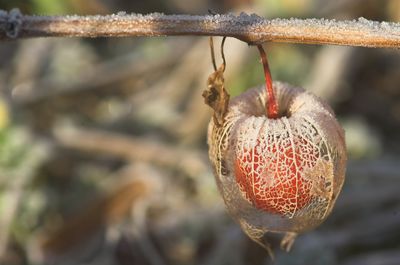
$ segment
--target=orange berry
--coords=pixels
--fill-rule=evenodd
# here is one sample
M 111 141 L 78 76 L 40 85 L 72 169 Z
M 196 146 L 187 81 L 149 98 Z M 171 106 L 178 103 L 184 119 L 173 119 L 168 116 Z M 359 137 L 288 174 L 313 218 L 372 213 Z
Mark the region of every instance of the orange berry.
M 247 200 L 251 202 L 256 208 L 275 214 L 286 215 L 294 213 L 304 207 L 311 201 L 312 195 L 311 191 L 312 183 L 304 177 L 304 170 L 310 167 L 314 167 L 318 157 L 318 150 L 315 150 L 310 142 L 303 139 L 300 141 L 294 141 L 293 145 L 278 145 L 271 142 L 266 143 L 266 149 L 261 148 L 260 141 L 251 149 L 240 152 L 241 155 L 236 157 L 235 162 L 235 176 L 240 188 Z

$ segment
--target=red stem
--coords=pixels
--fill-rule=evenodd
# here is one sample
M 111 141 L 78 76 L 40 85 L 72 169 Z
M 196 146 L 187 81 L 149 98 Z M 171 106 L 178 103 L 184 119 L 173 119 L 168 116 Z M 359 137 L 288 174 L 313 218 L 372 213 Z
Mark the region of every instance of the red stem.
M 266 104 L 266 110 L 268 119 L 269 118 L 274 119 L 278 118 L 278 103 L 277 103 L 273 89 L 272 83 L 272 79 L 268 63 L 266 54 L 262 46 L 263 45 L 257 45 L 257 47 L 259 51 L 263 66 L 266 84 L 266 89 L 268 96 Z

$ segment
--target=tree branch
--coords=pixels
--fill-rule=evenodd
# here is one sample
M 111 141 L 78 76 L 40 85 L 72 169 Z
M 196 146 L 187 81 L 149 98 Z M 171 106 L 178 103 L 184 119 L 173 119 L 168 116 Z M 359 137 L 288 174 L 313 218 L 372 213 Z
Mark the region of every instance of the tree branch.
M 8 12 L 0 10 L 0 40 L 36 37 L 117 37 L 140 36 L 172 36 L 185 35 L 208 36 L 212 35 L 233 37 L 253 45 L 265 42 L 285 42 L 309 44 L 327 44 L 372 47 L 381 47 L 400 48 L 400 23 L 379 22 L 371 21 L 361 18 L 351 21 L 341 21 L 321 19 L 274 19 L 270 20 L 262 18 L 254 14 L 248 15 L 243 13 L 237 16 L 231 14 L 219 15 L 192 16 L 188 15 L 167 15 L 156 13 L 147 15 L 135 14 L 128 15 L 124 13 L 102 16 L 28 16 L 20 14 L 16 8 Z

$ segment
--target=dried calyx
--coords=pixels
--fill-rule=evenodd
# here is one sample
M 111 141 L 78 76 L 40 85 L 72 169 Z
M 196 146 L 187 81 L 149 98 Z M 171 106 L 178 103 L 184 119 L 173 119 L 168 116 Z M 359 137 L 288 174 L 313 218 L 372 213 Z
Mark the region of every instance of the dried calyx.
M 226 66 L 226 62 L 223 50 L 224 45 L 226 37 L 224 37 L 221 43 L 221 55 L 223 62 L 219 68 L 216 66 L 214 49 L 213 40 L 210 36 L 210 46 L 212 61 L 214 69 L 214 73 L 210 75 L 207 81 L 207 88 L 202 95 L 205 99 L 205 103 L 211 107 L 214 111 L 213 117 L 216 123 L 221 126 L 223 124 L 225 116 L 227 112 L 229 103 L 230 96 L 227 92 L 224 85 L 224 78 L 223 74 L 225 70 Z
M 231 216 L 238 221 L 243 229 L 251 238 L 269 249 L 263 239 L 264 234 L 268 232 L 277 232 L 286 234 L 282 241 L 282 247 L 288 250 L 297 234 L 316 227 L 324 221 L 331 211 L 344 181 L 346 155 L 343 131 L 329 106 L 320 99 L 301 88 L 278 82 L 272 82 L 265 53 L 261 46 L 258 46 L 264 68 L 266 86 L 251 89 L 230 100 L 223 83 L 223 72 L 226 62 L 212 74 L 208 81 L 208 88 L 205 92 L 206 101 L 215 111 L 210 123 L 208 133 L 209 154 L 214 170 L 217 183 Z M 211 92 L 216 90 L 216 96 Z

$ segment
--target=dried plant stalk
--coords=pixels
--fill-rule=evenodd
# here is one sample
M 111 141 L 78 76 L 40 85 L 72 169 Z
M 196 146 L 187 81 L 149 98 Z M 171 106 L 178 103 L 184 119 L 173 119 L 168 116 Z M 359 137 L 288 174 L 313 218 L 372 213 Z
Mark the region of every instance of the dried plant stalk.
M 135 36 L 172 36 L 185 35 L 208 36 L 221 36 L 234 37 L 251 44 L 260 44 L 264 42 L 284 42 L 314 44 L 329 44 L 372 47 L 400 47 L 400 23 L 375 22 L 362 18 L 352 21 L 340 21 L 321 19 L 265 19 L 254 14 L 248 15 L 243 13 L 237 16 L 231 14 L 219 15 L 192 16 L 188 15 L 167 15 L 156 13 L 147 15 L 135 14 L 128 15 L 124 13 L 104 16 L 30 16 L 22 15 L 15 9 L 8 13 L 0 9 L 0 40 L 17 38 L 38 37 L 112 37 Z

